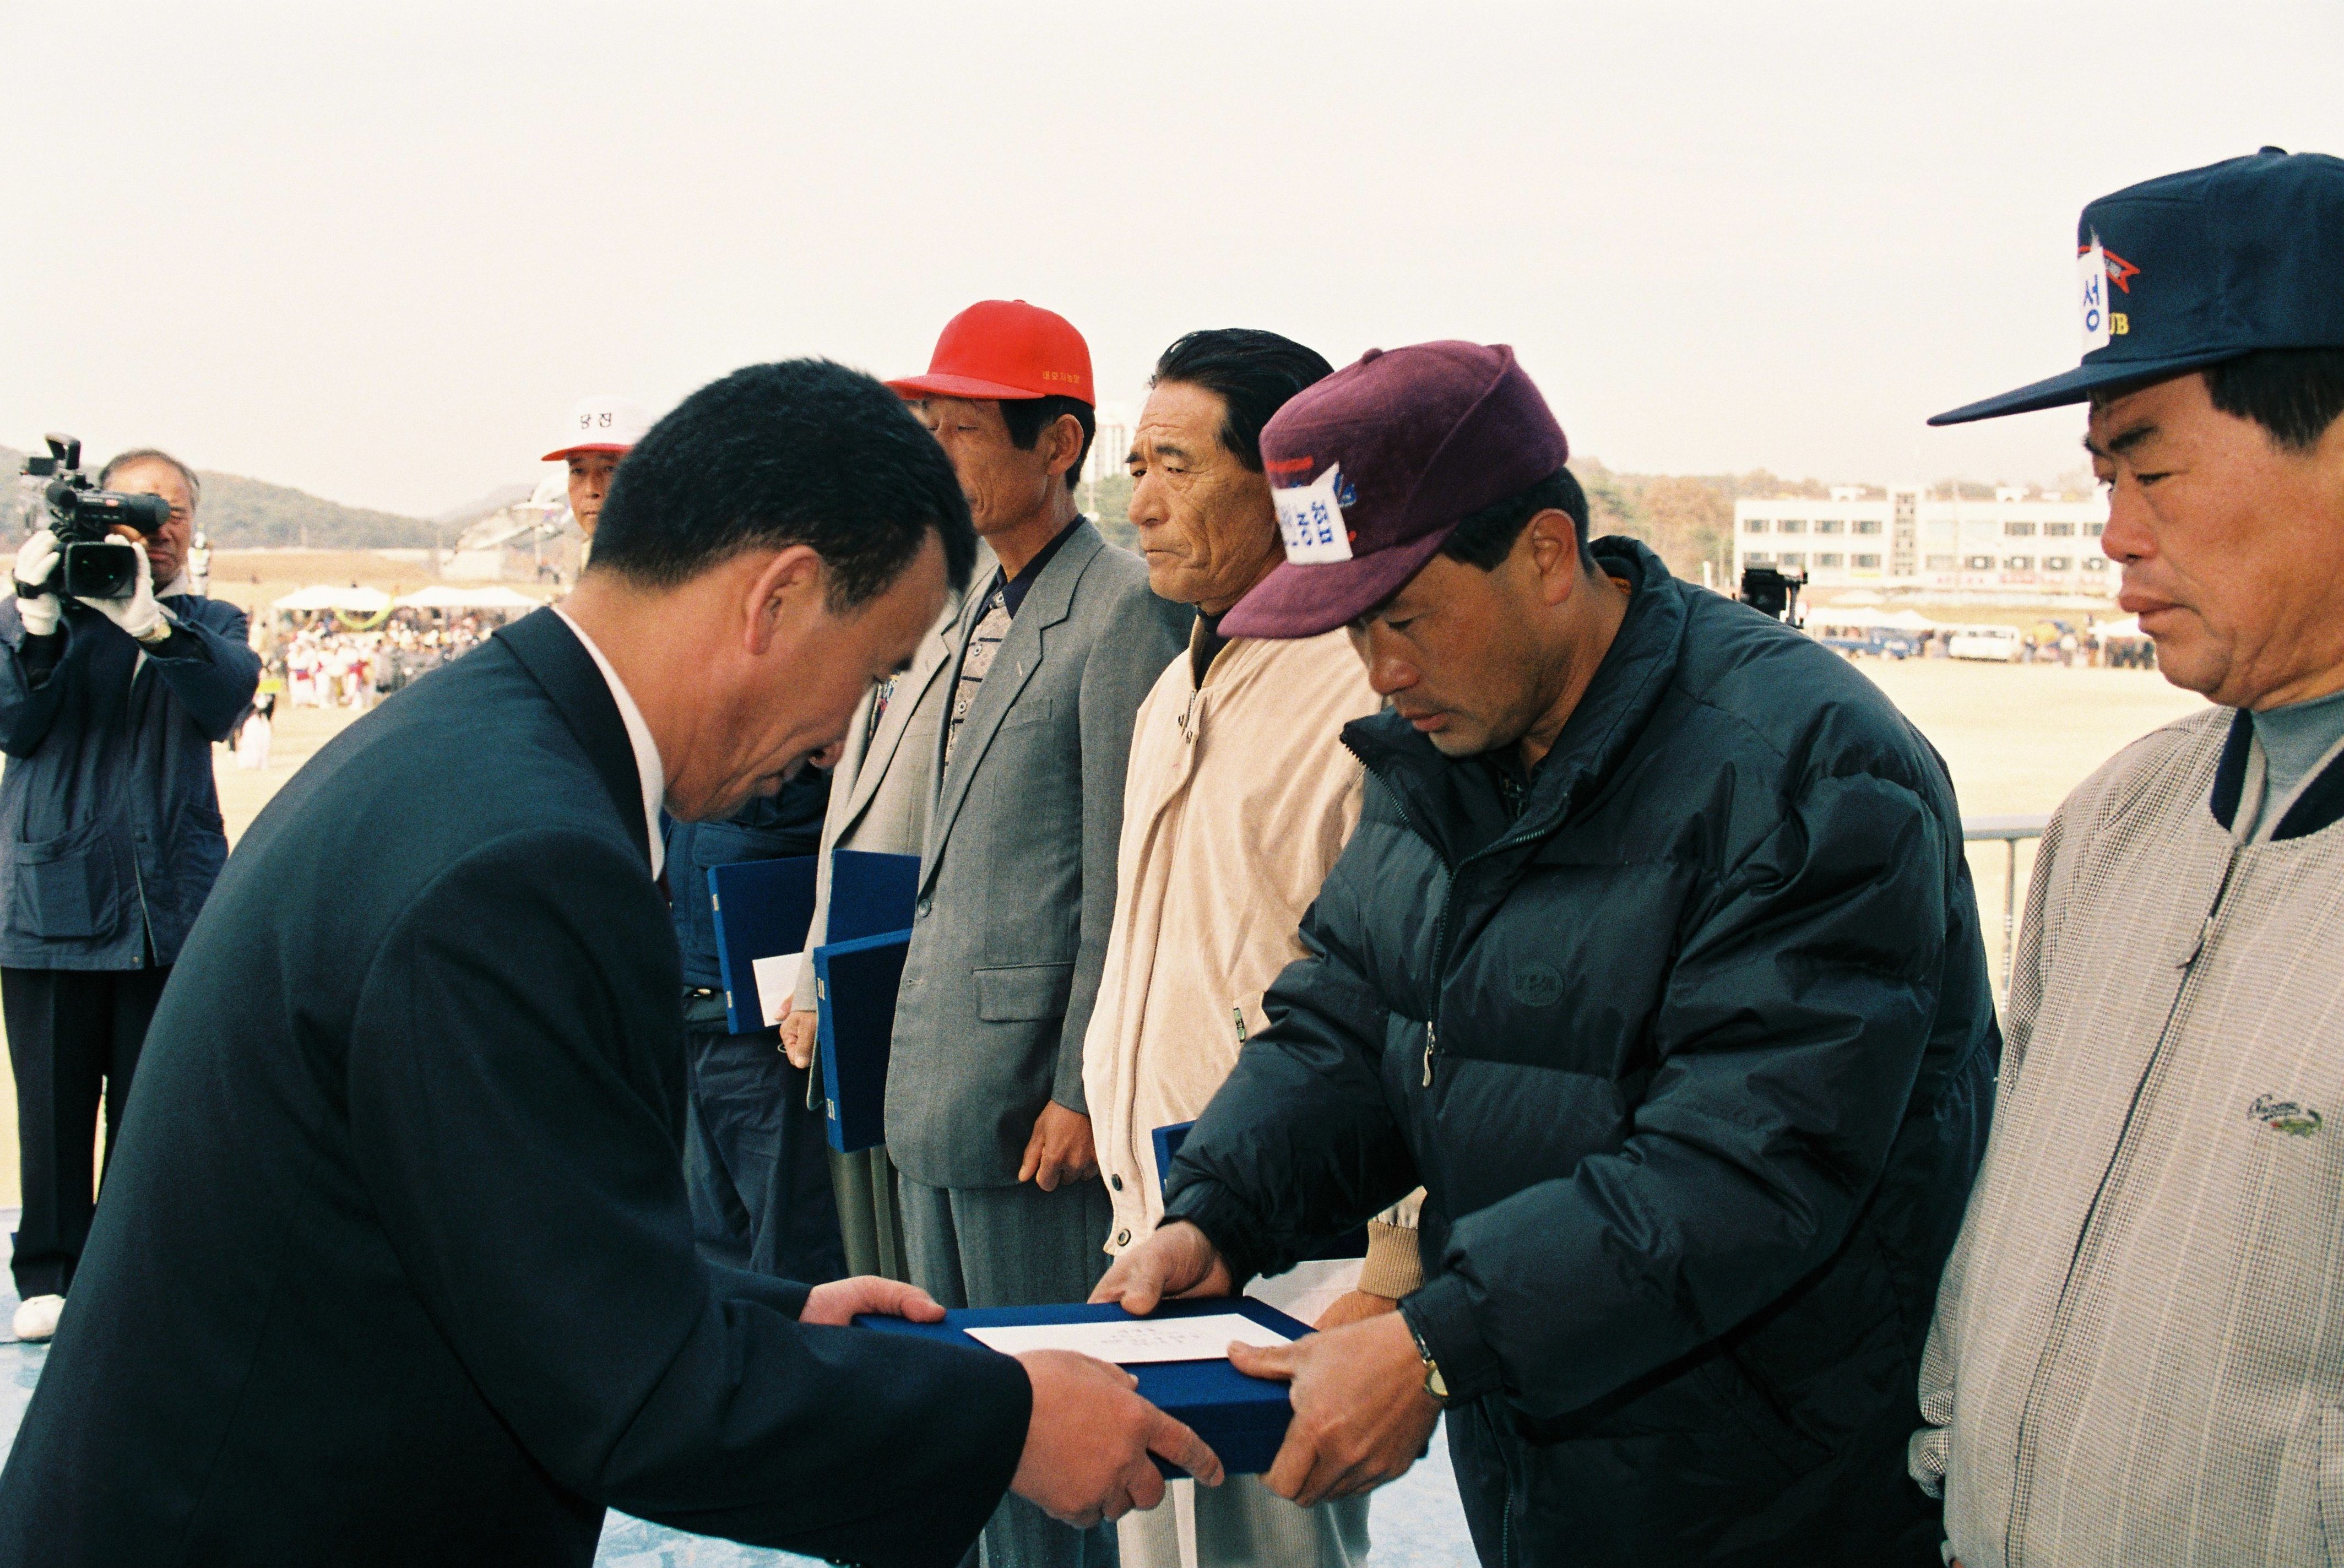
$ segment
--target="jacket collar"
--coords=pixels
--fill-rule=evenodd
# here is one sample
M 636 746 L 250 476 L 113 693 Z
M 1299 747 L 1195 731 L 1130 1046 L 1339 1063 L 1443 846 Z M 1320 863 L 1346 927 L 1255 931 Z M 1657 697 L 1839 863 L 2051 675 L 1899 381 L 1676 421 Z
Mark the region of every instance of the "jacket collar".
M 1080 520 L 1028 591 L 978 691 L 948 769 L 943 764 L 943 749 L 950 733 L 949 713 L 937 732 L 939 790 L 924 875 L 933 877 L 940 862 L 935 853 L 947 839 L 985 753 L 1017 697 L 1048 655 L 1050 630 L 1068 620 L 1079 582 L 1091 561 L 1106 547 L 1095 527 L 1086 520 Z M 973 607 L 964 613 L 955 630 L 955 663 L 975 624 L 982 619 L 986 594 L 971 594 Z
M 2268 837 L 2274 842 L 2307 836 L 2344 820 L 2344 757 L 2329 763 L 2297 797 Z M 2244 708 L 2236 710 L 2219 757 L 2208 806 L 2224 830 L 2233 830 L 2248 774 L 2254 737 L 2253 715 Z
M 642 802 L 642 785 L 632 745 L 614 699 L 593 658 L 569 627 L 551 610 L 543 608 L 499 631 L 494 636 L 542 687 L 581 745 L 649 871 L 652 856 Z
M 1396 796 L 1410 824 L 1453 866 L 1488 845 L 1541 837 L 1558 828 L 1576 804 L 1594 794 L 1637 744 L 1679 669 L 1691 592 L 1647 547 L 1631 538 L 1614 537 L 1595 541 L 1591 550 L 1604 571 L 1629 582 L 1632 595 L 1619 632 L 1549 754 L 1532 774 L 1521 816 L 1510 819 L 1484 758 L 1450 759 L 1393 711 L 1347 724 L 1343 741 Z

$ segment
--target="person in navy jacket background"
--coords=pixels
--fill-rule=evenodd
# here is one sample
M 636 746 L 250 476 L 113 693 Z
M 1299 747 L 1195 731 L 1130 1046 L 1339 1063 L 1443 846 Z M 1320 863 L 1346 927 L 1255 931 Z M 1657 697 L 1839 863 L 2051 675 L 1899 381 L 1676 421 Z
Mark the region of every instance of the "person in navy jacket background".
M 96 1117 L 104 1099 L 109 1157 L 150 1017 L 182 945 L 224 864 L 227 848 L 214 779 L 211 744 L 225 739 L 253 698 L 261 668 L 241 610 L 195 592 L 185 568 L 201 486 L 192 470 L 163 451 L 139 448 L 118 456 L 101 472 L 99 488 L 160 496 L 171 504 L 166 526 L 137 543 L 144 558 L 134 592 L 120 600 L 74 600 L 56 592 L 59 544 L 45 528 L 26 540 L 15 561 L 16 598 L 0 602 L 0 993 L 17 1095 L 24 1209 L 12 1258 L 21 1305 L 14 1330 L 23 1340 L 49 1338 L 91 1224 Z

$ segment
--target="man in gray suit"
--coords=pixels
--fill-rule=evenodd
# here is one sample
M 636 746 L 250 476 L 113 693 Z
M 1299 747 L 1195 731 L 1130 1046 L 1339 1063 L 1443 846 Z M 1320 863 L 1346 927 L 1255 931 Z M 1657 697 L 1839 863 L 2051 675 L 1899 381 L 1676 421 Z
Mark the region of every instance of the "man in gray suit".
M 831 779 L 831 792 L 820 841 L 815 905 L 805 946 L 809 952 L 828 939 L 833 851 L 839 849 L 917 855 L 923 849 L 936 788 L 938 752 L 958 646 L 961 598 L 955 595 L 919 645 L 908 668 L 874 687 L 855 711 Z M 904 1249 L 896 1171 L 884 1145 L 849 1154 L 830 1151 L 831 1173 L 849 1275 L 876 1275 L 907 1282 L 910 1273 Z M 781 1021 L 782 1046 L 794 1066 L 809 1069 L 814 1062 L 818 1017 L 814 970 L 810 963 L 802 966 L 791 1010 Z M 989 583 L 998 563 L 980 540 L 972 582 Z
M 948 1307 L 1082 1302 L 1103 1273 L 1113 1209 L 1098 1175 L 1083 1084 L 1083 1041 L 1100 981 L 1113 907 L 1126 768 L 1137 706 L 1186 641 L 1188 611 L 1151 594 L 1143 563 L 1107 544 L 1075 508 L 1072 489 L 1095 430 L 1088 349 L 1064 319 L 1020 302 L 985 301 L 945 327 L 927 375 L 889 383 L 916 406 L 950 458 L 997 569 L 973 582 L 958 622 L 937 750 L 940 785 L 924 842 L 914 923 L 900 989 L 886 1096 L 886 1142 L 899 1171 L 911 1278 Z M 995 1515 L 983 1536 L 986 1568 L 1073 1568 L 1116 1562 L 1112 1530 L 1076 1531 L 1012 1498 Z

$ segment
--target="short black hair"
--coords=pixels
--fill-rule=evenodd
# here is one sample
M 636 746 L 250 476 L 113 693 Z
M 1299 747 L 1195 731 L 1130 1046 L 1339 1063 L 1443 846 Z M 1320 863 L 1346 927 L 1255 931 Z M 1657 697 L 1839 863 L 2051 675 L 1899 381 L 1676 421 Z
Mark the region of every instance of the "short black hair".
M 2265 349 L 2208 368 L 2204 373 L 2212 403 L 2218 410 L 2258 423 L 2281 448 L 2301 454 L 2316 446 L 2344 410 L 2344 348 Z
M 941 447 L 896 395 L 870 376 L 824 359 L 804 359 L 745 367 L 697 390 L 655 425 L 619 463 L 600 516 L 588 571 L 611 571 L 643 586 L 672 588 L 744 550 L 806 543 L 823 558 L 833 608 L 850 609 L 884 592 L 914 560 L 931 531 L 940 538 L 952 586 L 965 589 L 975 561 L 975 537 L 965 498 Z
M 1083 440 L 1075 464 L 1067 470 L 1065 478 L 1068 490 L 1075 489 L 1096 435 L 1096 410 L 1091 404 L 1061 394 L 1035 399 L 1002 400 L 998 405 L 1012 444 L 1019 450 L 1031 450 L 1036 447 L 1040 432 L 1064 415 L 1074 415 L 1081 428 Z
M 1571 516 L 1581 557 L 1587 557 L 1590 510 L 1584 491 L 1569 469 L 1562 469 L 1516 494 L 1470 512 L 1458 525 L 1442 546 L 1440 553 L 1486 572 L 1493 571 L 1510 552 L 1530 520 L 1542 511 L 1560 510 Z
M 1151 388 L 1170 381 L 1193 385 L 1220 396 L 1225 407 L 1220 442 L 1252 472 L 1263 471 L 1258 435 L 1270 418 L 1299 391 L 1331 374 L 1333 367 L 1315 350 L 1275 333 L 1258 329 L 1224 329 L 1192 331 L 1175 341 L 1159 358 L 1149 383 Z

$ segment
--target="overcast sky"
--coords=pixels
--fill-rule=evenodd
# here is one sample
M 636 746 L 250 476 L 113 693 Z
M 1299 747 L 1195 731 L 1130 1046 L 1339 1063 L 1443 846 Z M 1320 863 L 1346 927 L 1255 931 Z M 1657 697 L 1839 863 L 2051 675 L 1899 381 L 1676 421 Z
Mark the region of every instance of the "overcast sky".
M 0 443 L 24 448 L 63 427 L 102 453 L 136 441 L 356 504 L 428 515 L 520 478 L 581 393 L 621 390 L 661 408 L 740 363 L 816 352 L 888 375 L 923 369 L 938 327 L 975 298 L 1019 296 L 1064 312 L 1088 336 L 1104 400 L 1137 406 L 1154 354 L 1184 329 L 1240 324 L 1287 332 L 1345 364 L 1364 349 L 1450 336 L 1513 343 L 1581 452 L 1636 471 L 1773 470 L 1848 481 L 2047 479 L 2077 466 L 2074 410 L 1928 432 L 1925 415 L 2073 364 L 2073 221 L 2085 200 L 2140 178 L 2276 145 L 2337 152 L 2344 5 L 2323 4 L 1531 5 L 706 5 L 0 4 L 9 202 L 0 281 Z

